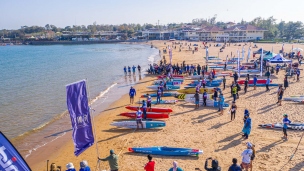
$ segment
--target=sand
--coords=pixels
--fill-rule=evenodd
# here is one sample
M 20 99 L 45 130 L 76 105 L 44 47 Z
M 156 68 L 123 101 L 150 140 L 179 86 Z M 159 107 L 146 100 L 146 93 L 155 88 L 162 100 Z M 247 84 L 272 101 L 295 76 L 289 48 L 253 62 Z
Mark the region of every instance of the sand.
M 296 154 L 288 164 L 287 161 L 293 153 L 299 141 L 303 131 L 289 131 L 289 141 L 282 141 L 282 130 L 271 130 L 259 128 L 258 124 L 281 122 L 283 113 L 287 113 L 291 122 L 304 122 L 303 113 L 304 105 L 291 102 L 282 101 L 282 106 L 276 106 L 277 96 L 276 94 L 277 88 L 272 86 L 270 92 L 265 92 L 266 87 L 261 87 L 254 90 L 250 87 L 245 95 L 243 89 L 236 103 L 238 107 L 235 120 L 230 123 L 230 116 L 225 109 L 223 116 L 220 116 L 216 108 L 200 108 L 196 111 L 193 104 L 187 103 L 181 101 L 174 105 L 157 105 L 160 107 L 170 107 L 175 111 L 170 114 L 170 118 L 166 120 L 167 126 L 159 130 L 139 130 L 123 129 L 110 126 L 111 121 L 125 120 L 126 118 L 117 115 L 122 112 L 128 111 L 123 107 L 129 105 L 129 98 L 127 94 L 119 100 L 115 102 L 106 110 L 94 118 L 96 130 L 96 143 L 98 147 L 98 155 L 96 152 L 96 145 L 92 146 L 78 157 L 74 157 L 74 149 L 70 131 L 64 136 L 41 148 L 26 159 L 34 171 L 42 171 L 46 170 L 46 160 L 53 162 L 60 166 L 65 170 L 65 165 L 69 162 L 73 162 L 77 170 L 79 169 L 79 162 L 82 160 L 87 160 L 92 170 L 95 170 L 97 163 L 97 156 L 104 157 L 108 156 L 110 149 L 114 149 L 119 156 L 120 171 L 137 171 L 142 170 L 147 161 L 146 154 L 140 154 L 128 153 L 128 147 L 139 146 L 167 146 L 186 147 L 200 149 L 205 152 L 198 157 L 174 157 L 154 156 L 157 171 L 165 171 L 172 167 L 172 161 L 178 161 L 180 167 L 186 171 L 198 168 L 203 169 L 206 158 L 211 157 L 216 158 L 223 170 L 227 170 L 231 164 L 232 158 L 237 158 L 240 164 L 242 151 L 246 148 L 245 143 L 249 141 L 255 144 L 257 153 L 254 162 L 253 171 L 277 171 L 286 164 L 282 171 L 295 171 L 304 170 L 304 156 L 303 141 L 300 145 Z M 178 44 L 176 49 L 173 50 L 173 63 L 180 63 L 185 60 L 187 64 L 199 64 L 204 65 L 205 50 L 199 47 L 199 51 L 193 54 L 184 47 L 181 52 L 178 52 Z M 241 139 L 241 132 L 243 125 L 243 113 L 245 108 L 250 110 L 252 121 L 252 131 L 248 140 Z M 223 52 L 219 53 L 219 47 L 213 47 L 214 42 L 209 49 L 209 56 L 215 56 L 219 55 L 223 59 L 232 52 L 236 57 L 236 50 L 241 50 L 241 46 L 234 46 L 226 47 Z M 304 94 L 302 75 L 299 83 L 290 78 L 290 86 L 285 92 L 284 96 Z M 138 96 L 147 92 L 146 86 L 150 85 L 156 76 L 147 76 L 135 86 L 137 92 L 136 101 L 140 97 Z M 273 45 L 274 52 L 278 52 L 282 48 L 282 44 L 256 44 L 267 50 L 271 50 Z M 284 72 L 280 71 L 279 75 L 273 77 L 273 83 L 283 83 Z M 152 44 L 157 48 L 162 49 L 166 46 L 163 41 L 153 41 Z M 223 91 L 227 103 L 231 104 L 230 88 Z M 99 167 L 103 170 L 109 170 L 109 166 L 107 162 L 101 162 Z M 284 44 L 285 51 L 290 51 L 293 44 Z M 294 48 L 298 47 L 303 49 L 304 45 L 300 45 L 294 44 Z M 231 84 L 232 79 L 228 77 L 227 86 Z M 248 44 L 244 49 L 248 51 Z M 169 60 L 168 55 L 165 55 L 168 62 Z M 171 46 L 171 41 L 166 43 Z M 191 42 L 192 46 L 195 42 Z

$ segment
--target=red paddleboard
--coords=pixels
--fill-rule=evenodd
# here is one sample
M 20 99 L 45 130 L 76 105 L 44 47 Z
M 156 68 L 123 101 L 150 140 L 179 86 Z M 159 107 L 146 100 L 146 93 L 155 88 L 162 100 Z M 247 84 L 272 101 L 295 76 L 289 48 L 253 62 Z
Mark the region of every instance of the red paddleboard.
M 148 112 L 147 113 L 147 118 L 150 119 L 160 119 L 169 118 L 169 114 L 164 113 Z M 124 116 L 132 118 L 136 118 L 136 112 L 124 112 L 126 113 L 121 113 L 120 116 Z M 143 115 L 142 116 L 143 118 Z
M 153 107 L 150 109 L 151 108 L 147 108 L 147 112 L 157 112 L 168 113 L 173 112 L 172 109 L 168 108 L 163 108 Z M 138 110 L 138 106 L 127 106 L 124 108 L 131 110 L 136 111 Z M 141 108 L 140 108 L 141 110 L 143 109 Z
M 266 84 L 266 81 L 268 80 L 257 80 L 257 84 Z M 245 80 L 240 80 L 239 79 L 238 84 L 245 84 Z M 248 84 L 253 84 L 253 80 L 249 80 Z M 269 81 L 272 82 L 272 80 Z

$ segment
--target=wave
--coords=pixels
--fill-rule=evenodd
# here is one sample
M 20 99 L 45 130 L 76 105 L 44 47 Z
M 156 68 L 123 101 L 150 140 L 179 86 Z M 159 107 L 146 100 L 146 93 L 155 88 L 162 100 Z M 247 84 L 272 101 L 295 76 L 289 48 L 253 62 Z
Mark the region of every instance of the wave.
M 111 85 L 105 90 L 101 92 L 100 93 L 100 94 L 93 99 L 91 100 L 89 105 L 91 105 L 99 99 L 103 97 L 104 95 L 110 91 L 110 89 L 117 85 L 117 83 L 114 83 Z

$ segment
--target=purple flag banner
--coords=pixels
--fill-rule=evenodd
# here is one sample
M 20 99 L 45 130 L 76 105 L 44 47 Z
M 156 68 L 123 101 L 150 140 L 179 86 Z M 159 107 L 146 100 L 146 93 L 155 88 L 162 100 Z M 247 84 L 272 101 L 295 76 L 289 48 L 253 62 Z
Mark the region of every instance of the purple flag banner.
M 75 150 L 74 153 L 77 157 L 79 155 L 88 148 L 94 144 L 94 139 L 90 114 L 88 103 L 87 93 L 86 88 L 86 84 L 85 80 L 83 80 L 78 82 L 70 84 L 66 86 L 67 96 L 67 107 L 70 114 L 71 122 L 73 130 L 72 138 L 73 138 Z
M 0 171 L 31 171 L 30 167 L 28 165 L 16 149 L 11 143 L 0 130 Z

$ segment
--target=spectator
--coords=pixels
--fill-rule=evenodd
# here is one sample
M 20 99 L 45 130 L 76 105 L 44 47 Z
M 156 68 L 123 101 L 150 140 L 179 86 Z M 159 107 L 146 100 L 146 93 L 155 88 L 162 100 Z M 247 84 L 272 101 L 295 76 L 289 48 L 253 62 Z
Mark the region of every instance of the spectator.
M 72 164 L 71 162 L 66 165 L 67 170 L 65 171 L 76 171 L 74 167 L 73 162 Z
M 178 164 L 175 160 L 173 163 L 173 167 L 168 170 L 171 171 L 183 171 L 183 168 L 182 170 L 179 166 L 178 168 Z
M 130 99 L 130 104 L 133 104 L 134 100 L 134 96 L 136 96 L 136 90 L 131 86 L 129 93 Z
M 54 164 L 53 162 L 50 166 L 50 171 L 60 171 L 59 167 L 60 169 L 61 167 L 60 166 L 56 166 L 55 162 Z
M 209 158 L 207 158 L 205 162 L 205 170 L 208 171 L 221 171 L 221 167 L 219 167 L 218 161 L 214 159 L 213 161 L 211 157 Z M 211 160 L 212 160 L 211 168 L 208 168 L 208 161 Z
M 233 164 L 230 166 L 228 171 L 242 171 L 241 167 L 237 164 L 237 159 L 235 158 L 232 159 Z
M 251 159 L 251 155 L 252 157 L 253 152 L 251 148 L 252 148 L 252 144 L 249 142 L 247 142 L 247 149 L 243 151 L 241 155 L 242 157 L 242 159 L 241 168 L 245 170 L 245 171 L 249 171 L 248 170 L 250 167 Z
M 90 171 L 90 167 L 88 166 L 88 162 L 85 160 L 84 160 L 80 162 L 80 170 L 78 171 Z
M 152 161 L 152 157 L 153 156 L 149 155 L 147 157 L 149 161 L 145 166 L 144 169 L 147 171 L 154 171 L 155 163 L 155 161 Z
M 251 131 L 251 118 L 249 117 L 249 113 L 247 114 L 245 114 L 245 119 L 246 119 L 244 123 L 244 126 L 242 132 L 244 133 L 243 136 L 244 137 L 246 138 L 244 139 L 248 139 L 248 137 Z
M 110 150 L 110 156 L 109 156 L 105 158 L 102 158 L 104 159 L 98 157 L 99 160 L 104 161 L 109 161 L 109 163 L 111 171 L 118 171 L 119 166 L 118 165 L 118 157 L 114 152 L 114 150 Z

